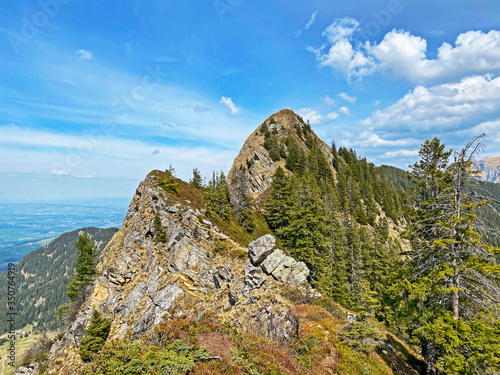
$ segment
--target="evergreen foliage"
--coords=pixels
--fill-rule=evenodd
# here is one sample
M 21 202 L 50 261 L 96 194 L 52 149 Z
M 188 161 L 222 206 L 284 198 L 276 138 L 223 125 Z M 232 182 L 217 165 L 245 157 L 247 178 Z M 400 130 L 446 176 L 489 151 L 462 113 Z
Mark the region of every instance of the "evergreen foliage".
M 193 175 L 192 179 L 189 180 L 189 183 L 193 186 L 199 189 L 202 189 L 203 187 L 203 179 L 200 171 L 196 168 L 194 168 L 193 171 Z
M 288 150 L 288 154 L 286 158 L 286 168 L 292 172 L 299 174 L 305 173 L 305 154 L 294 139 L 291 137 L 286 138 L 286 145 Z
M 419 153 L 421 160 L 412 166 L 411 176 L 416 186 L 414 210 L 411 215 L 407 234 L 413 245 L 405 272 L 403 285 L 406 292 L 405 306 L 406 314 L 412 318 L 409 324 L 410 335 L 421 340 L 422 350 L 426 357 L 428 374 L 436 374 L 439 369 L 446 374 L 467 374 L 486 373 L 500 370 L 500 357 L 485 355 L 485 348 L 499 352 L 500 344 L 499 327 L 500 319 L 500 267 L 495 264 L 494 252 L 499 251 L 484 243 L 477 229 L 476 209 L 487 202 L 477 200 L 465 189 L 473 181 L 472 158 L 481 147 L 483 136 L 473 138 L 460 152 L 455 152 L 454 162 L 449 160 L 453 150 L 446 150 L 438 138 L 425 141 Z
M 66 293 L 70 300 L 70 302 L 74 302 L 82 289 L 86 284 L 93 280 L 96 274 L 96 248 L 94 242 L 88 233 L 85 232 L 80 235 L 75 245 L 77 249 L 77 259 L 75 265 L 75 271 L 72 276 L 70 284 Z
M 163 243 L 167 242 L 166 232 L 162 224 L 161 218 L 160 217 L 158 213 L 156 213 L 154 219 L 154 225 L 156 233 L 156 240 Z
M 269 157 L 275 162 L 280 160 L 281 158 L 282 151 L 278 141 L 277 138 L 275 128 L 272 132 L 268 130 L 265 132 L 264 147 L 269 153 Z
M 234 178 L 233 184 L 237 187 L 235 192 L 233 192 L 232 208 L 235 216 L 238 222 L 245 231 L 252 233 L 256 227 L 252 209 L 252 200 L 248 193 L 248 175 L 246 167 L 240 166 Z
M 179 193 L 179 184 L 174 176 L 175 171 L 171 165 L 169 169 L 165 171 L 166 175 L 164 179 L 161 179 L 158 183 L 159 186 L 166 192 L 171 194 L 178 195 Z
M 299 146 L 292 136 L 286 140 L 288 152 L 286 166 L 289 175 L 281 168 L 277 169 L 273 178 L 272 189 L 267 199 L 267 220 L 270 227 L 292 256 L 305 262 L 311 270 L 311 281 L 315 287 L 338 302 L 365 315 L 377 316 L 382 319 L 391 319 L 392 315 L 383 303 L 387 299 L 386 290 L 392 274 L 400 265 L 399 261 L 401 246 L 388 236 L 388 219 L 381 216 L 380 206 L 387 209 L 386 215 L 398 221 L 402 210 L 402 195 L 379 175 L 374 165 L 363 159 L 358 159 L 354 151 L 341 148 L 337 151 L 332 144 L 333 165 L 337 165 L 335 178 L 331 167 L 315 141 L 309 142 L 307 155 Z M 306 139 L 314 133 L 304 124 L 302 136 Z
M 94 309 L 88 326 L 80 342 L 80 346 L 78 352 L 81 358 L 85 362 L 89 362 L 100 350 L 104 345 L 109 334 L 111 325 L 111 321 L 103 317 L 99 311 Z
M 225 174 L 222 171 L 218 173 L 213 172 L 213 177 L 208 183 L 204 193 L 204 202 L 208 210 L 210 210 L 217 214 L 222 220 L 228 221 L 232 213 L 230 203 L 229 189 L 227 183 Z

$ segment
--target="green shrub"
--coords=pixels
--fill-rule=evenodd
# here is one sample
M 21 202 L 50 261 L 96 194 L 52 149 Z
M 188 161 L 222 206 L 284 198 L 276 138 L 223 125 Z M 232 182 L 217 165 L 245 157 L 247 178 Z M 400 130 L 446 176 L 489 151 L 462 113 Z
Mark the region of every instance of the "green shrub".
M 366 319 L 361 321 L 352 323 L 347 326 L 341 337 L 343 343 L 359 352 L 368 354 L 374 350 L 376 346 L 382 342 L 386 335 L 369 322 Z
M 99 311 L 93 310 L 91 319 L 84 336 L 80 342 L 79 354 L 84 362 L 89 362 L 93 357 L 104 345 L 110 331 L 111 321 L 103 317 Z
M 165 229 L 164 229 L 162 224 L 161 219 L 158 213 L 156 213 L 154 219 L 154 225 L 156 233 L 157 233 L 156 238 L 157 241 L 165 243 L 167 240 Z
M 162 188 L 165 192 L 176 195 L 180 194 L 179 193 L 179 185 L 177 181 L 173 175 L 171 171 L 167 170 L 165 179 L 161 179 L 158 183 L 158 186 Z

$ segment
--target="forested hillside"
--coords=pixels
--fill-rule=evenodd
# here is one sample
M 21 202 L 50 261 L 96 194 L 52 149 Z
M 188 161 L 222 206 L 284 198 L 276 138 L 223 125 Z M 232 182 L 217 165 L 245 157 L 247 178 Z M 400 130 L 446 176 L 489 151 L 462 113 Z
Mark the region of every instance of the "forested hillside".
M 489 200 L 488 204 L 482 207 L 479 207 L 477 213 L 481 223 L 481 232 L 488 243 L 494 246 L 500 246 L 500 183 L 493 183 L 472 179 L 471 185 L 468 189 L 470 193 L 482 200 Z M 411 194 L 412 190 L 416 187 L 409 178 L 407 172 L 399 168 L 383 165 L 376 168 L 379 172 L 391 185 L 395 187 L 405 195 Z
M 290 255 L 305 262 L 311 271 L 311 283 L 319 290 L 347 307 L 369 315 L 382 317 L 386 315 L 384 304 L 385 292 L 391 281 L 387 278 L 400 260 L 399 255 L 405 245 L 399 234 L 404 223 L 403 210 L 405 193 L 392 186 L 373 164 L 357 156 L 354 150 L 341 147 L 337 149 L 333 143 L 330 148 L 316 136 L 309 125 L 290 110 L 283 110 L 267 119 L 246 141 L 229 174 L 229 186 L 213 181 L 205 188 L 207 200 L 211 206 L 212 190 L 227 190 L 226 195 L 231 197 L 231 204 L 238 222 L 251 232 L 254 227 L 248 213 L 252 206 L 252 196 L 256 197 L 258 217 L 263 213 L 268 226 L 281 242 Z M 271 170 L 275 173 L 267 180 L 260 177 Z
M 77 251 L 75 244 L 81 232 L 87 232 L 96 243 L 98 255 L 111 239 L 118 229 L 114 228 L 104 229 L 88 227 L 63 234 L 49 244 L 30 253 L 21 260 L 16 267 L 16 297 L 18 314 L 16 318 L 16 327 L 21 328 L 28 324 L 34 324 L 36 331 L 41 332 L 53 330 L 62 326 L 62 322 L 57 317 L 56 312 L 59 306 L 67 302 L 69 298 L 64 294 L 67 290 L 76 259 Z M 0 327 L 0 333 L 8 332 L 7 322 L 3 321 Z M 7 302 L 5 293 L 0 298 L 0 305 L 5 306 Z M 6 280 L 6 272 L 1 272 L 0 277 Z

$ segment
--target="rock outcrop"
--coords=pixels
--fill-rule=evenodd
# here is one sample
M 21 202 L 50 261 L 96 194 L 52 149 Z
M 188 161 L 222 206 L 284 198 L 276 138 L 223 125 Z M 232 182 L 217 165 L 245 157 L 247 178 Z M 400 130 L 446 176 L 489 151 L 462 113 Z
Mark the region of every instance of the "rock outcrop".
M 282 295 L 287 285 L 308 288 L 306 281 L 309 272 L 305 264 L 285 255 L 281 250 L 276 249 L 274 236 L 266 235 L 250 243 L 248 250 L 240 246 L 205 218 L 201 207 L 166 193 L 158 185 L 159 179 L 163 178 L 163 172 L 153 171 L 140 185 L 130 205 L 122 226 L 101 254 L 98 270 L 99 275 L 92 287 L 90 294 L 71 325 L 65 332 L 62 339 L 54 344 L 50 352 L 48 374 L 73 374 L 80 362 L 78 348 L 93 310 L 97 309 L 113 321 L 109 340 L 127 337 L 137 338 L 143 334 L 149 332 L 166 316 L 172 317 L 213 312 L 234 326 L 276 340 L 289 340 L 294 325 L 289 317 L 290 301 Z M 159 229 L 165 234 L 166 242 L 158 241 Z M 223 253 L 214 251 L 216 243 L 225 249 Z M 161 219 L 161 229 L 154 223 L 156 215 Z
M 480 170 L 480 173 L 477 178 L 483 181 L 495 183 L 500 183 L 500 157 L 494 157 L 492 158 L 485 158 L 481 160 L 474 162 L 474 167 L 478 170 Z
M 298 133 L 302 134 L 306 125 L 301 118 L 289 109 L 284 109 L 271 116 L 248 137 L 235 160 L 231 169 L 228 175 L 228 181 L 231 193 L 231 198 L 233 206 L 241 183 L 238 175 L 243 167 L 247 172 L 245 179 L 245 193 L 255 199 L 261 194 L 265 192 L 271 186 L 274 174 L 279 167 L 285 168 L 286 159 L 282 158 L 277 161 L 273 161 L 268 150 L 264 147 L 265 139 L 265 134 L 261 131 L 263 124 L 266 124 L 268 130 L 275 133 L 278 142 L 283 145 L 288 137 L 292 137 L 303 151 L 307 154 L 308 148 L 303 138 Z M 333 175 L 337 174 L 332 165 L 333 157 L 329 146 L 321 140 L 313 133 L 311 133 L 330 166 L 331 166 Z

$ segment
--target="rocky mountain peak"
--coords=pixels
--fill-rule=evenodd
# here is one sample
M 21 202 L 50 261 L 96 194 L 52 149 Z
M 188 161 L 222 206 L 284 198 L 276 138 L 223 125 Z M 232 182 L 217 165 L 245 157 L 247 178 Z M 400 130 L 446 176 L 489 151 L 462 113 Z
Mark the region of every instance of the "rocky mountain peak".
M 480 174 L 478 175 L 478 179 L 482 181 L 490 182 L 495 183 L 500 183 L 500 156 L 498 157 L 486 158 L 473 162 L 476 169 L 480 170 Z
M 336 172 L 332 166 L 333 157 L 329 146 L 316 136 L 309 125 L 298 115 L 289 109 L 284 109 L 267 118 L 246 140 L 234 162 L 228 176 L 228 180 L 232 203 L 243 193 L 256 199 L 271 186 L 274 174 L 279 167 L 286 170 L 287 158 L 293 143 L 307 155 L 315 147 L 321 151 L 332 169 L 333 176 Z

